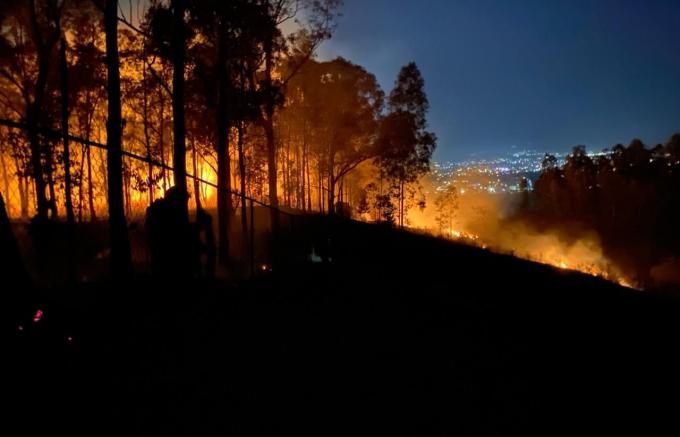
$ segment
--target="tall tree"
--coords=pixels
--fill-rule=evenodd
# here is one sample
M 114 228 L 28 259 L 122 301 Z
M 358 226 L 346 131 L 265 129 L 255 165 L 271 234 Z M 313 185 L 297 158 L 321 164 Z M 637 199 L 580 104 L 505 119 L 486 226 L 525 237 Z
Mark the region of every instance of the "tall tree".
M 66 212 L 67 240 L 68 244 L 66 257 L 67 261 L 68 279 L 71 281 L 75 279 L 74 253 L 73 248 L 75 243 L 74 222 L 75 220 L 73 208 L 71 169 L 71 159 L 69 137 L 69 106 L 68 65 L 66 55 L 66 40 L 63 36 L 60 43 L 60 52 L 61 112 L 62 118 L 61 118 L 63 153 L 62 158 L 64 169 L 64 191 Z
M 183 192 L 187 192 L 186 175 L 186 149 L 185 100 L 184 90 L 185 84 L 186 32 L 185 16 L 186 12 L 186 0 L 171 0 L 173 22 L 171 44 L 173 68 L 173 97 L 172 101 L 173 115 L 173 164 L 175 179 L 175 185 Z M 188 222 L 188 212 L 185 207 L 183 212 Z
M 402 67 L 388 100 L 388 106 L 389 112 L 382 121 L 378 143 L 379 151 L 378 164 L 385 175 L 396 183 L 398 191 L 399 211 L 399 225 L 403 227 L 405 210 L 404 203 L 405 185 L 414 182 L 421 176 L 428 171 L 432 155 L 436 145 L 436 136 L 427 130 L 427 112 L 429 108 L 429 103 L 424 89 L 424 81 L 416 63 L 410 63 Z
M 111 273 L 114 278 L 122 278 L 127 276 L 131 270 L 130 247 L 128 237 L 124 206 L 123 191 L 123 171 L 121 138 L 122 130 L 120 75 L 118 47 L 118 0 L 106 0 L 104 14 L 104 26 L 106 38 L 107 90 L 108 113 L 107 126 L 107 166 L 110 254 L 110 261 Z

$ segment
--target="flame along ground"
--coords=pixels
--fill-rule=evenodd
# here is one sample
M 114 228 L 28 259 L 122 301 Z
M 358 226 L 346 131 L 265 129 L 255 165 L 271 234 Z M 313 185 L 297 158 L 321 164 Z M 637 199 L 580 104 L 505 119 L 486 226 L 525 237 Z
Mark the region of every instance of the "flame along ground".
M 520 197 L 465 189 L 458 189 L 452 201 L 452 208 L 438 206 L 436 201 L 440 193 L 441 184 L 430 178 L 423 178 L 421 182 L 424 192 L 428 193 L 429 197 L 425 208 L 412 208 L 408 213 L 407 222 L 409 227 L 442 238 L 446 238 L 501 254 L 505 254 L 566 270 L 578 271 L 593 276 L 602 278 L 628 288 L 642 289 L 641 285 L 627 274 L 605 254 L 598 234 L 586 228 L 552 228 L 540 229 L 517 216 Z M 450 182 L 455 186 L 465 183 L 454 180 Z
M 521 258 L 536 262 L 553 266 L 561 269 L 577 271 L 593 276 L 602 278 L 610 281 L 615 282 L 624 287 L 635 289 L 640 289 L 633 281 L 626 278 L 619 272 L 614 272 L 614 267 L 610 265 L 601 266 L 596 264 L 590 264 L 582 259 L 569 256 L 569 250 L 565 250 L 565 248 L 556 246 L 545 251 L 541 252 L 532 252 L 524 250 L 514 251 L 510 251 L 499 249 L 485 242 L 480 236 L 461 230 L 453 229 L 449 229 L 447 237 L 457 241 L 498 252 L 503 253 L 510 253 Z

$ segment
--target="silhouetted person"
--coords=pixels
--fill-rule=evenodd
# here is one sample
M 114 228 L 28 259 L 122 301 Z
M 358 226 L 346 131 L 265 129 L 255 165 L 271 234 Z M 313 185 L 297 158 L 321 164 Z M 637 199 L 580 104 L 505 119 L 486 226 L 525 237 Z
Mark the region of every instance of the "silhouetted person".
M 176 279 L 189 278 L 192 273 L 195 256 L 195 244 L 193 244 L 189 224 L 183 211 L 186 207 L 189 197 L 187 192 L 177 187 L 172 187 L 167 192 L 164 198 L 156 200 L 151 206 L 147 208 L 145 227 L 151 258 L 151 266 L 153 275 L 163 279 Z

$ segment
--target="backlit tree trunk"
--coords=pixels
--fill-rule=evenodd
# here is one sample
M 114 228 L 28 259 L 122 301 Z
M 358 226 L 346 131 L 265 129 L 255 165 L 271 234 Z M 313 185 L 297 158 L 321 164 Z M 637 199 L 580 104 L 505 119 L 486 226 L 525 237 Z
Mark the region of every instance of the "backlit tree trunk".
M 187 193 L 186 172 L 186 150 L 185 137 L 186 133 L 185 120 L 185 100 L 184 96 L 185 82 L 184 76 L 185 64 L 185 28 L 184 17 L 186 9 L 185 0 L 172 0 L 173 17 L 174 23 L 171 43 L 173 55 L 173 93 L 172 97 L 173 119 L 173 164 L 175 180 L 173 184 L 182 191 Z M 183 216 L 182 220 L 188 222 L 188 211 L 186 207 L 182 210 Z
M 277 155 L 273 124 L 275 104 L 272 98 L 268 98 L 265 106 L 264 127 L 266 139 L 268 172 L 269 198 L 270 209 L 272 230 L 274 233 L 278 228 L 278 215 L 275 208 L 278 208 L 278 195 L 277 178 L 278 174 L 276 157 Z M 273 59 L 273 43 L 272 38 L 268 38 L 265 43 L 265 88 L 271 92 L 272 85 Z
M 48 68 L 48 57 L 39 32 L 37 21 L 37 14 L 35 0 L 31 0 L 30 7 L 31 18 L 34 36 L 37 44 L 37 48 L 36 52 L 37 58 L 38 70 L 34 93 L 33 100 L 28 99 L 26 103 L 26 114 L 31 157 L 31 163 L 35 185 L 37 209 L 37 215 L 42 218 L 46 218 L 49 205 L 47 199 L 45 191 L 46 187 L 43 170 L 42 161 L 42 156 L 38 131 L 39 117 L 39 112 L 42 108 L 43 98 L 47 84 Z
M 243 249 L 243 256 L 245 256 L 247 252 L 246 252 L 248 236 L 247 214 L 246 197 L 246 171 L 244 151 L 243 125 L 243 121 L 238 121 L 238 136 L 237 140 L 238 150 L 239 170 L 240 178 L 241 206 L 241 221 Z
M 147 166 L 147 177 L 148 199 L 149 206 L 154 202 L 154 190 L 153 171 L 151 147 L 151 141 L 149 131 L 148 100 L 148 93 L 146 83 L 147 74 L 146 73 L 147 70 L 146 61 L 144 61 L 143 72 L 143 128 L 146 151 L 148 161 Z
M 68 103 L 68 69 L 66 55 L 66 41 L 62 37 L 60 48 L 61 103 L 62 129 L 63 153 L 65 201 L 67 224 L 71 235 L 74 224 L 74 215 L 72 201 L 71 172 L 70 169 L 70 154 L 69 133 L 68 120 L 69 116 Z
M 109 223 L 110 235 L 110 265 L 112 277 L 119 279 L 128 275 L 131 271 L 130 247 L 128 237 L 124 207 L 123 192 L 123 175 L 121 145 L 121 113 L 120 78 L 117 33 L 117 18 L 118 0 L 106 0 L 104 23 L 106 36 L 107 91 L 108 95 L 107 144 L 107 168 Z
M 217 130 L 216 135 L 217 142 L 216 147 L 218 171 L 218 200 L 218 256 L 220 264 L 225 265 L 228 259 L 229 251 L 229 243 L 228 238 L 230 219 L 232 210 L 231 193 L 231 166 L 229 154 L 229 121 L 227 117 L 227 78 L 225 36 L 221 27 L 218 38 L 217 62 L 218 80 L 218 100 L 215 124 Z

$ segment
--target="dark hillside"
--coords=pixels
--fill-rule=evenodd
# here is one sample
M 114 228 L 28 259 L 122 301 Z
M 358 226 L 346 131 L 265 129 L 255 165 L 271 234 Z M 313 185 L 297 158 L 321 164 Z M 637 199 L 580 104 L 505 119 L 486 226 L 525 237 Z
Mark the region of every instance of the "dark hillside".
M 36 307 L 23 307 L 22 321 L 14 320 L 7 358 L 11 414 L 21 434 L 41 431 L 53 435 L 62 428 L 90 435 L 274 435 L 285 434 L 462 435 L 555 434 L 568 431 L 612 433 L 639 425 L 646 433 L 675 416 L 678 362 L 674 352 L 680 325 L 680 306 L 675 298 L 627 290 L 601 280 L 426 237 L 360 223 L 312 218 L 297 230 L 296 245 L 273 270 L 246 284 L 199 283 L 160 285 L 144 278 L 127 287 L 86 285 L 74 290 L 51 290 L 38 300 L 44 314 L 40 322 L 31 322 Z M 298 241 L 316 242 L 315 253 L 333 258 L 328 263 L 303 260 L 307 247 Z

